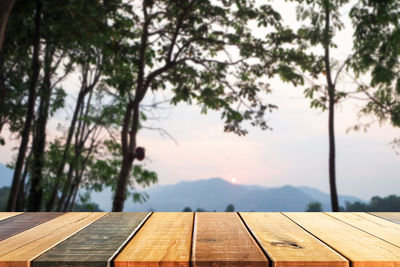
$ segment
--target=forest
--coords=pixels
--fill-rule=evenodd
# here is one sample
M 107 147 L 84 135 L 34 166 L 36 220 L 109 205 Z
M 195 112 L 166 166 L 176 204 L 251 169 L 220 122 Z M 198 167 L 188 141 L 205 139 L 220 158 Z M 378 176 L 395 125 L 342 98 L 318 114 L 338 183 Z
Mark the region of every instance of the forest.
M 265 98 L 280 88 L 271 88 L 270 79 L 277 78 L 304 91 L 304 96 L 309 99 L 311 108 L 326 112 L 329 149 L 327 177 L 329 181 L 332 211 L 340 211 L 336 181 L 335 109 L 339 103 L 353 97 L 363 98 L 363 105 L 358 112 L 359 116 L 373 116 L 379 123 L 388 122 L 394 127 L 400 127 L 400 2 L 396 0 L 289 0 L 296 7 L 298 27 L 291 27 L 286 20 L 274 7 L 277 1 L 237 0 L 134 0 L 130 1 L 120 0 L 2 0 L 0 6 L 0 149 L 12 138 L 18 140 L 15 157 L 9 165 L 14 171 L 6 207 L 6 211 L 72 211 L 79 199 L 89 198 L 90 193 L 111 186 L 113 193 L 113 211 L 122 211 L 126 200 L 138 202 L 146 201 L 146 194 L 134 190 L 138 186 L 146 187 L 158 182 L 157 172 L 147 169 L 143 160 L 149 152 L 137 140 L 148 121 L 161 112 L 163 103 L 199 105 L 205 117 L 208 110 L 219 111 L 225 132 L 243 136 L 254 127 L 270 130 L 268 115 L 279 107 L 269 102 Z M 345 26 L 345 19 L 352 21 L 353 47 L 344 61 L 333 58 L 331 51 L 342 44 L 335 42 L 335 37 Z M 144 98 L 165 91 L 169 99 L 150 103 Z M 341 83 L 343 76 L 350 77 L 357 89 L 351 92 Z M 369 124 L 355 124 L 355 130 L 368 128 Z M 58 121 L 57 134 L 49 130 Z M 64 114 L 62 119 L 54 117 L 60 113 Z M 81 189 L 85 189 L 86 195 L 80 195 Z

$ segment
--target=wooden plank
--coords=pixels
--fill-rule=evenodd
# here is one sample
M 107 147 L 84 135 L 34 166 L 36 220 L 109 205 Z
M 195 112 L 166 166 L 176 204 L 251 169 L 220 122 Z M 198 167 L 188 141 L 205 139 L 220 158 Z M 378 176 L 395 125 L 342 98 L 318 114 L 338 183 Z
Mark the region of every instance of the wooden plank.
M 311 235 L 281 213 L 268 213 L 242 212 L 240 214 L 244 221 L 259 243 L 267 253 L 269 257 L 272 261 L 275 267 L 295 267 L 300 266 L 317 267 L 342 267 L 349 266 L 348 260 Z
M 72 235 L 79 231 L 88 225 L 106 214 L 107 213 L 78 213 L 74 212 L 65 214 L 47 222 L 0 242 L 0 267 L 15 267 L 30 266 L 30 262 L 35 258 Z
M 62 215 L 63 213 L 57 213 L 35 212 L 27 212 L 22 214 L 5 219 L 0 221 L 0 241 L 4 240 L 19 233 L 48 221 Z
M 193 226 L 193 213 L 163 213 L 153 213 L 139 231 L 116 258 L 114 262 L 114 267 L 125 267 L 129 266 L 142 267 L 164 266 L 162 267 L 182 266 L 189 267 L 191 242 Z
M 269 266 L 268 260 L 259 246 L 250 234 L 237 213 L 218 213 L 214 212 L 206 213 L 202 212 L 195 215 L 195 221 L 193 241 L 192 258 L 193 266 L 197 267 L 214 266 L 226 267 L 230 266 L 232 267 L 241 266 L 254 267 Z
M 349 225 L 326 214 L 322 213 L 283 213 L 302 227 L 337 251 L 351 261 L 351 267 L 400 267 L 400 248 L 395 246 L 372 235 Z
M 396 223 L 400 224 L 400 212 L 370 212 L 370 214 L 383 218 L 387 220 L 389 220 Z
M 82 266 L 88 266 L 92 267 L 96 266 L 109 266 L 111 260 L 119 251 L 122 246 L 128 241 L 149 214 L 146 212 L 138 213 L 109 213 L 105 216 L 84 229 L 75 235 L 64 241 L 34 260 L 32 265 L 35 267 L 54 266 L 71 266 L 75 267 Z
M 23 213 L 21 212 L 0 212 L 0 220 L 2 220 L 18 215 Z
M 353 213 L 343 212 L 337 213 L 329 212 L 327 214 L 333 217 L 371 234 L 399 247 L 400 247 L 400 224 L 395 223 L 375 216 L 370 214 L 364 213 Z

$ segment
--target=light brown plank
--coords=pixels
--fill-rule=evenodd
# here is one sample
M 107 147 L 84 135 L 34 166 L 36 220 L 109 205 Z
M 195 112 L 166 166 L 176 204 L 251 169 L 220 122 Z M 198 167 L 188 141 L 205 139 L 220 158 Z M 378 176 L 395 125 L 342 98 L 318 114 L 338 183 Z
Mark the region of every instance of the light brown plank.
M 312 267 L 344 267 L 349 266 L 349 261 L 308 233 L 281 213 L 268 213 L 242 212 L 240 214 L 248 227 L 273 262 L 275 267 L 301 267 L 305 266 Z
M 0 212 L 0 220 L 3 220 L 14 216 L 17 215 L 21 214 L 23 212 Z
M 395 223 L 375 216 L 370 214 L 364 213 L 353 213 L 343 212 L 337 213 L 329 212 L 327 214 L 342 221 L 371 234 L 399 247 L 400 247 L 400 224 Z
M 351 261 L 353 267 L 396 267 L 400 266 L 400 248 L 386 242 L 372 235 L 351 226 L 324 213 L 283 213 L 308 231 L 327 244 Z
M 0 267 L 11 267 L 30 266 L 30 262 L 35 258 L 69 237 L 106 214 L 107 213 L 91 213 L 87 212 L 77 213 L 74 212 L 65 214 L 42 224 L 18 234 L 0 242 Z
M 247 230 L 237 213 L 229 213 L 201 212 L 195 214 L 195 222 L 192 261 L 195 267 L 217 266 L 221 267 L 225 266 L 235 267 L 239 266 L 256 267 L 264 267 L 269 265 L 268 260 L 260 248 Z
M 387 220 L 389 220 L 396 223 L 400 224 L 400 212 L 370 212 L 370 214 L 383 218 Z
M 139 266 L 141 267 L 146 266 L 146 267 L 161 266 L 165 267 L 180 266 L 189 267 L 190 253 L 193 225 L 193 213 L 165 213 L 161 212 L 152 214 L 139 231 L 115 259 L 114 264 L 115 267 Z

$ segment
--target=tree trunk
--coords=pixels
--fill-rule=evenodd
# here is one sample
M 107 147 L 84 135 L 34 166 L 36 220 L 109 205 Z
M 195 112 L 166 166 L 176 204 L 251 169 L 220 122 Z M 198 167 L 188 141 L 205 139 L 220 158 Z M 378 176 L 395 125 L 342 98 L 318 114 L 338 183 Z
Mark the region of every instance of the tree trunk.
M 30 155 L 28 155 L 22 176 L 22 181 L 21 179 L 19 194 L 17 200 L 16 207 L 16 211 L 24 211 L 26 202 L 25 194 L 27 191 L 25 183 L 26 183 L 26 179 L 28 172 L 29 160 L 31 157 L 31 152 Z
M 70 162 L 69 169 L 67 176 L 67 178 L 63 188 L 62 194 L 58 202 L 56 211 L 60 212 L 63 208 L 63 204 L 64 205 L 69 191 L 70 191 L 73 184 L 72 182 L 73 174 L 74 171 L 77 163 L 77 160 L 79 156 L 79 155 L 75 150 L 74 154 L 74 158 L 73 156 L 72 162 Z
M 75 188 L 75 189 L 72 200 L 69 206 L 68 211 L 70 212 L 72 211 L 75 204 L 76 199 L 78 191 L 79 188 Z
M 338 198 L 336 184 L 336 178 L 335 145 L 334 118 L 335 99 L 336 97 L 335 89 L 335 85 L 332 80 L 331 66 L 330 61 L 330 46 L 331 42 L 329 34 L 330 30 L 330 4 L 327 0 L 324 2 L 325 8 L 325 12 L 324 47 L 325 52 L 324 57 L 325 64 L 328 93 L 329 103 L 329 117 L 328 121 L 329 143 L 329 177 L 330 189 L 332 212 L 338 212 L 339 210 Z
M 113 207 L 112 211 L 115 212 L 122 212 L 124 207 L 124 203 L 126 196 L 126 189 L 132 166 L 134 159 L 133 157 L 123 157 L 123 160 L 119 176 L 119 178 L 115 195 L 113 202 Z
M 73 206 L 73 202 L 75 201 L 76 193 L 74 193 L 78 191 L 80 182 L 80 178 L 78 172 L 78 170 L 75 170 L 75 174 L 74 181 L 71 186 L 66 200 L 64 206 L 63 211 L 66 212 Z M 82 173 L 82 172 L 83 171 L 79 172 Z
M 77 170 L 77 165 L 86 141 L 83 137 L 84 135 L 87 124 L 86 120 L 79 120 L 75 135 L 74 153 L 72 161 L 70 164 L 66 182 L 63 187 L 63 191 L 57 206 L 57 211 L 66 210 L 69 204 L 73 190 L 74 183 L 73 180 L 73 175 Z M 93 94 L 93 90 L 91 90 L 86 104 L 86 111 L 84 115 L 85 106 L 81 106 L 81 109 L 79 113 L 79 117 L 87 117 L 90 108 L 90 104 Z
M 16 0 L 1 0 L 0 3 L 0 53 L 1 53 L 5 37 L 6 28 L 11 12 Z
M 51 93 L 51 69 L 53 52 L 51 47 L 47 44 L 45 54 L 44 73 L 43 84 L 41 88 L 40 97 L 40 104 L 38 114 L 36 121 L 36 131 L 32 143 L 32 152 L 31 183 L 28 205 L 28 211 L 39 211 L 41 206 L 43 192 L 42 181 L 42 176 L 44 161 L 44 155 L 46 143 L 46 128 L 48 119 Z
M 113 212 L 123 212 L 124 203 L 126 196 L 126 189 L 130 175 L 131 170 L 134 159 L 134 151 L 136 147 L 136 136 L 139 125 L 139 102 L 131 102 L 128 106 L 125 114 L 123 127 L 121 137 L 123 159 L 118 181 L 116 191 L 113 202 Z M 133 119 L 131 123 L 131 117 L 133 114 Z
M 5 122 L 4 118 L 5 116 L 6 109 L 5 105 L 6 101 L 6 90 L 4 72 L 3 68 L 4 66 L 3 43 L 4 43 L 6 28 L 12 9 L 15 3 L 15 0 L 1 0 L 0 3 L 0 134 Z
M 40 69 L 39 55 L 40 49 L 41 22 L 42 8 L 42 4 L 41 0 L 37 0 L 36 4 L 35 25 L 35 29 L 34 44 L 32 60 L 32 70 L 30 82 L 29 87 L 29 94 L 27 112 L 23 130 L 21 134 L 21 142 L 15 167 L 13 178 L 12 186 L 11 188 L 7 206 L 7 211 L 14 211 L 16 206 L 16 202 L 18 195 L 19 191 L 21 174 L 23 167 L 26 155 L 26 153 L 29 141 L 34 112 L 36 96 L 36 88 L 38 81 Z
M 75 182 L 73 183 L 72 184 L 68 193 L 68 195 L 65 202 L 63 209 L 64 212 L 67 212 L 69 207 L 70 207 L 73 196 L 75 191 L 76 191 L 77 187 Z
M 46 205 L 46 211 L 51 211 L 53 208 L 57 195 L 58 190 L 60 186 L 60 178 L 64 171 L 64 168 L 66 164 L 67 160 L 68 151 L 69 151 L 72 140 L 73 134 L 75 130 L 75 127 L 81 107 L 83 103 L 84 97 L 85 95 L 84 88 L 82 88 L 78 96 L 78 97 L 73 116 L 69 129 L 67 138 L 64 150 L 60 164 L 59 168 L 57 169 L 56 176 L 56 180 L 51 192 L 51 195 Z
M 329 175 L 330 187 L 331 201 L 332 211 L 337 212 L 339 211 L 338 197 L 336 185 L 336 175 L 335 146 L 335 142 L 334 119 L 334 112 L 335 98 L 334 89 L 332 89 L 333 91 L 333 95 L 330 94 L 329 99 L 329 155 Z
M 136 147 L 136 137 L 139 125 L 139 105 L 146 93 L 148 86 L 150 83 L 151 79 L 147 78 L 146 82 L 150 82 L 145 86 L 145 77 L 146 53 L 148 42 L 148 28 L 150 24 L 150 19 L 148 19 L 147 10 L 147 3 L 149 2 L 144 0 L 142 5 L 143 9 L 143 14 L 145 19 L 145 23 L 143 23 L 143 29 L 141 37 L 139 55 L 137 85 L 135 93 L 135 99 L 129 102 L 126 110 L 121 134 L 122 154 L 123 155 L 122 164 L 117 185 L 116 191 L 113 202 L 113 212 L 119 212 L 123 211 L 124 203 L 126 196 L 127 185 L 135 156 L 134 152 Z M 133 120 L 131 118 L 133 114 Z
M 6 114 L 7 110 L 6 105 L 7 89 L 5 84 L 4 65 L 4 59 L 3 54 L 0 50 L 0 134 L 1 134 L 3 126 L 4 126 L 6 119 Z

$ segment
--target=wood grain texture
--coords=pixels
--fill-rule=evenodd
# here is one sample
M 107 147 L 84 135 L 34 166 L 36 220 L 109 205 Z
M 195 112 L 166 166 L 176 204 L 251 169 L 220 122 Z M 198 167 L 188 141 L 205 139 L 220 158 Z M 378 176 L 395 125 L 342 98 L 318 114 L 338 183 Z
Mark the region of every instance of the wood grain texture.
M 0 212 L 0 220 L 2 220 L 18 215 L 23 213 L 21 212 Z
M 105 213 L 89 213 L 85 212 L 79 213 L 74 212 L 65 214 L 10 238 L 1 242 L 0 243 L 0 267 L 12 266 L 15 267 L 30 266 L 30 262 L 35 258 L 80 230 L 101 217 L 105 215 Z
M 353 226 L 368 233 L 380 238 L 396 246 L 400 247 L 400 224 L 395 223 L 375 216 L 370 214 L 364 213 L 354 213 L 342 212 L 338 213 L 328 212 L 328 215 L 340 220 Z
M 115 259 L 114 264 L 115 267 L 123 267 L 132 266 L 147 267 L 160 266 L 165 267 L 180 266 L 189 267 L 190 253 L 193 225 L 193 213 L 177 213 L 161 212 L 159 213 L 153 213 L 139 231 Z
M 32 266 L 37 267 L 64 266 L 79 267 L 88 266 L 92 267 L 96 266 L 109 266 L 110 262 L 114 256 L 120 249 L 131 237 L 138 227 L 144 220 L 149 213 L 145 212 L 139 212 L 137 213 L 109 213 L 81 231 L 53 248 L 34 260 Z
M 244 221 L 259 243 L 267 253 L 269 257 L 273 262 L 275 267 L 298 267 L 302 266 L 315 267 L 344 267 L 349 266 L 348 260 L 318 240 L 281 213 L 268 213 L 242 212 L 240 214 Z
M 351 267 L 400 267 L 400 248 L 395 246 L 372 235 L 347 224 L 324 213 L 283 213 L 302 227 L 327 244 L 351 261 Z
M 192 257 L 193 266 L 197 267 L 216 266 L 229 266 L 233 267 L 242 266 L 255 267 L 268 266 L 268 260 L 261 249 L 257 244 L 248 231 L 237 213 L 215 213 L 202 212 L 195 215 L 195 224 L 194 229 Z
M 383 218 L 387 220 L 389 220 L 396 223 L 400 224 L 400 212 L 370 212 L 370 214 Z
M 39 225 L 64 214 L 65 213 L 59 213 L 53 212 L 55 213 L 37 212 L 27 212 L 22 214 L 11 217 L 0 221 L 0 241 L 4 240 L 19 233 L 23 232 L 31 228 Z

